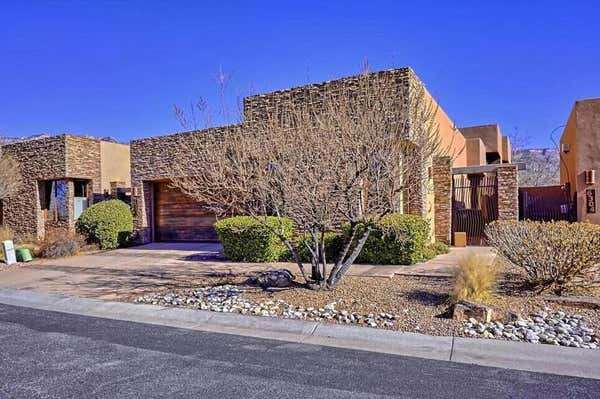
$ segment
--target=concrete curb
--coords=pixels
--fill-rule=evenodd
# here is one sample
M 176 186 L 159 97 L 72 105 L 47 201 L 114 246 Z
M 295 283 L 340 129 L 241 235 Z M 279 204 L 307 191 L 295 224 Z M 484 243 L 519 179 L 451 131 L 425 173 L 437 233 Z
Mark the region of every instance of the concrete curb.
M 493 340 L 427 335 L 305 321 L 222 313 L 180 308 L 167 308 L 162 306 L 103 301 L 95 299 L 65 296 L 29 291 L 0 288 L 0 303 L 9 305 L 95 317 L 212 332 L 247 336 L 293 342 L 353 349 L 446 361 L 553 374 L 600 379 L 600 350 L 581 349 Z

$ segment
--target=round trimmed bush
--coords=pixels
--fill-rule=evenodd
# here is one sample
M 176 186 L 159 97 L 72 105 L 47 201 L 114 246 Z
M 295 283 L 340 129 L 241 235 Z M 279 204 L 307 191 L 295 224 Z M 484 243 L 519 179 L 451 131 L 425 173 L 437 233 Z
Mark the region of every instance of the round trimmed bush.
M 133 230 L 133 216 L 129 205 L 117 199 L 100 202 L 95 204 L 83 211 L 77 222 L 77 230 L 87 236 L 88 240 L 93 243 L 97 243 L 101 249 L 113 249 L 126 244 Z
M 224 219 L 216 222 L 214 226 L 223 247 L 224 254 L 229 260 L 241 262 L 274 262 L 280 260 L 287 250 L 285 246 L 281 241 L 262 221 L 266 222 L 270 226 L 281 231 L 285 237 L 290 238 L 292 235 L 293 225 L 291 220 L 285 218 L 269 217 L 265 217 L 259 221 L 252 217 L 248 216 L 237 216 Z
M 357 259 L 357 263 L 388 264 L 397 264 L 408 265 L 420 262 L 426 259 L 426 247 L 429 242 L 429 237 L 430 229 L 428 223 L 421 217 L 415 215 L 401 214 L 389 214 L 383 218 L 378 225 L 371 232 L 362 250 Z

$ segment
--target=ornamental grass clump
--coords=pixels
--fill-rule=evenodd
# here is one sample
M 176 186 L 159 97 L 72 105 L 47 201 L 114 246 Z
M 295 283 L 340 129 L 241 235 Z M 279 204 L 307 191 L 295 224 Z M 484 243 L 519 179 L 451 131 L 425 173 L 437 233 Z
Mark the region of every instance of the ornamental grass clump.
M 549 291 L 559 295 L 569 292 L 584 291 L 599 284 L 600 262 L 600 226 L 586 223 L 519 221 L 521 222 L 494 222 L 486 227 L 486 233 L 489 244 L 496 248 L 499 255 L 510 263 L 524 272 L 525 282 L 540 292 Z
M 481 301 L 490 298 L 493 289 L 496 281 L 496 274 L 491 263 L 489 258 L 480 255 L 475 253 L 470 253 L 460 260 L 454 276 L 454 284 L 452 296 L 455 302 L 463 300 Z

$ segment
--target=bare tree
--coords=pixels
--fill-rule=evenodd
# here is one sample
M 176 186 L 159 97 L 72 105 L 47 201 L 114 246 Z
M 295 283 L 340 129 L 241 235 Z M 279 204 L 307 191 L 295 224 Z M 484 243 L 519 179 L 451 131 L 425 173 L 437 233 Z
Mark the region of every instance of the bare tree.
M 2 150 L 2 138 L 0 138 L 0 201 L 1 201 L 17 193 L 22 183 L 22 179 L 18 162 L 12 157 L 7 154 L 4 154 Z
M 384 74 L 361 74 L 352 85 L 345 85 L 322 92 L 309 93 L 299 101 L 291 98 L 268 110 L 257 111 L 241 125 L 236 125 L 219 134 L 198 133 L 190 140 L 182 140 L 179 153 L 189 154 L 176 163 L 172 175 L 174 184 L 187 194 L 211 208 L 218 215 L 237 213 L 252 216 L 279 237 L 290 251 L 308 286 L 314 289 L 333 289 L 350 268 L 362 249 L 374 225 L 386 214 L 403 210 L 404 193 L 422 190 L 427 177 L 425 173 L 413 173 L 440 152 L 439 128 L 435 120 L 437 108 L 420 82 L 411 82 L 409 86 L 398 85 Z M 269 215 L 291 219 L 300 233 L 311 240 L 303 240 L 312 254 L 310 276 L 298 254 L 297 240 L 286 239 L 282 229 L 267 224 L 265 218 Z M 346 231 L 344 244 L 335 259 L 326 259 L 324 237 L 326 232 L 340 232 L 344 227 Z

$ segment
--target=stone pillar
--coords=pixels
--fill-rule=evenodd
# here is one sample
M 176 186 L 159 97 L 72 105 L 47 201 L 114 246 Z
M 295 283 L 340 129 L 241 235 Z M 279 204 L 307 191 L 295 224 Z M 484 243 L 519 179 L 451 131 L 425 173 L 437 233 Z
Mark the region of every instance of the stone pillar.
M 74 180 L 70 179 L 66 181 L 66 197 L 65 202 L 66 200 L 67 214 L 67 228 L 70 230 L 75 230 L 75 226 L 76 222 L 74 208 Z
M 452 164 L 452 159 L 448 156 L 442 157 L 434 157 L 432 167 L 432 173 L 434 189 L 434 223 L 435 239 L 446 244 L 450 244 L 451 240 L 452 198 L 452 174 L 451 170 Z
M 153 188 L 154 186 L 152 182 L 132 182 L 132 208 L 134 219 L 134 231 L 137 236 L 136 241 L 141 244 L 151 242 L 153 239 L 152 235 L 153 225 Z
M 498 166 L 497 171 L 498 199 L 498 221 L 518 221 L 519 215 L 518 192 L 518 170 L 517 165 L 511 164 Z
M 421 216 L 426 219 L 427 215 L 427 167 L 423 158 L 419 156 L 414 156 L 416 157 L 410 161 L 414 165 L 411 169 L 409 176 L 406 177 L 409 180 L 408 189 L 406 190 L 408 198 L 406 198 L 407 202 L 406 207 L 408 214 Z

